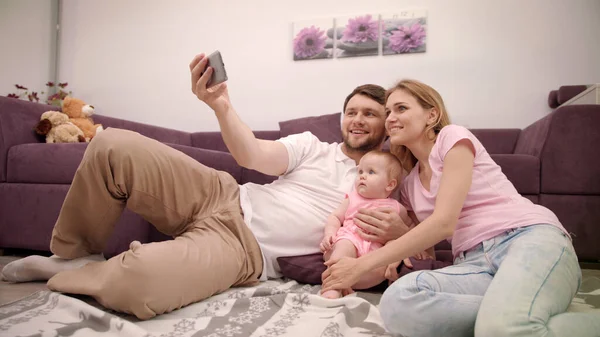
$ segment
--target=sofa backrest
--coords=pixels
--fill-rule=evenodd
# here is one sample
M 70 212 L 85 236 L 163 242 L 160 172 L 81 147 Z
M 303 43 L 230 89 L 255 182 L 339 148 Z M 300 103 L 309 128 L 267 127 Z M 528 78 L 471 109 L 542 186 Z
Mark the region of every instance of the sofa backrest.
M 512 129 L 508 128 L 506 129 L 469 129 L 483 145 L 490 154 L 513 154 L 521 129 Z
M 333 114 L 329 114 L 317 116 L 312 116 L 300 118 L 279 122 L 281 137 L 285 137 L 294 134 L 303 133 L 301 132 L 309 131 L 323 142 L 334 143 L 338 143 L 342 141 L 342 136 L 340 123 L 341 113 L 335 113 Z
M 111 127 L 125 129 L 137 132 L 143 135 L 157 140 L 161 142 L 168 143 L 190 146 L 192 145 L 191 133 L 152 125 L 100 115 L 94 115 L 93 118 L 95 124 L 102 124 L 105 129 Z
M 222 137 L 221 132 L 196 132 L 191 134 L 192 146 L 199 148 L 214 150 L 218 151 L 229 152 L 224 142 Z M 280 134 L 279 130 L 275 131 L 254 131 L 254 135 L 259 139 L 274 140 L 280 138 Z

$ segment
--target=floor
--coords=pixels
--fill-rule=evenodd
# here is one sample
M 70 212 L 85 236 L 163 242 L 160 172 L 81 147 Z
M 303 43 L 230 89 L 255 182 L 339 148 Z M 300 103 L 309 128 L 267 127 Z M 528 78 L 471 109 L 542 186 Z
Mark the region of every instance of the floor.
M 0 281 L 0 306 L 12 302 L 36 292 L 42 290 L 47 290 L 46 283 L 44 282 L 40 282 L 18 283 L 16 284 Z M 15 256 L 0 256 L 0 270 L 5 265 L 12 261 L 19 259 L 21 257 Z M 583 269 L 583 276 L 594 276 L 600 278 L 600 270 L 596 269 Z
M 41 290 L 47 290 L 46 283 L 44 282 L 36 282 L 20 283 L 16 284 L 0 281 L 0 305 L 10 303 L 24 297 Z M 20 258 L 15 256 L 0 256 L 0 269 L 5 265 L 11 262 Z

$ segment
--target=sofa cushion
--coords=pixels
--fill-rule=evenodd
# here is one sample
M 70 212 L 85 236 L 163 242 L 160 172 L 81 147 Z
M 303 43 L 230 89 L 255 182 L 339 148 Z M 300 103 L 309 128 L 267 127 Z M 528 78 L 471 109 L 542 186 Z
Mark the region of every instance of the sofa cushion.
M 563 86 L 559 87 L 557 95 L 557 101 L 560 105 L 565 103 L 579 94 L 587 89 L 587 85 L 565 85 L 567 86 Z
M 513 154 L 521 129 L 472 129 L 470 130 L 483 145 L 488 153 L 493 154 Z
M 35 144 L 22 144 L 9 148 L 7 168 L 7 182 L 16 183 L 70 184 L 87 148 L 87 143 L 67 144 L 54 144 L 39 143 Z M 176 144 L 166 144 L 184 153 L 201 163 L 207 166 L 230 173 L 238 183 L 241 182 L 241 169 L 231 155 L 225 152 L 202 149 Z
M 18 145 L 11 147 L 8 152 L 7 167 L 7 182 L 16 183 L 70 184 L 72 180 L 87 147 L 87 143 L 59 144 L 32 143 Z
M 191 146 L 192 144 L 191 133 L 137 122 L 105 116 L 99 115 L 94 115 L 92 118 L 96 124 L 103 124 L 104 129 L 111 127 L 130 130 L 141 134 L 145 136 L 159 141 L 165 143 L 170 143 Z
M 220 171 L 225 171 L 232 175 L 237 182 L 240 183 L 242 179 L 242 168 L 237 163 L 231 154 L 220 151 L 210 150 L 175 144 L 166 144 L 180 151 L 206 166 L 213 168 Z
M 191 136 L 192 146 L 200 148 L 229 152 L 229 151 L 224 142 L 220 131 L 216 132 L 200 132 L 192 133 Z M 280 134 L 279 130 L 275 131 L 253 131 L 256 138 L 261 139 L 270 140 L 274 140 L 278 139 Z
M 494 154 L 490 157 L 501 167 L 502 171 L 512 183 L 520 194 L 540 194 L 540 173 L 541 171 L 539 158 L 534 156 L 517 154 Z
M 301 132 L 309 131 L 323 142 L 334 143 L 338 143 L 342 141 L 342 138 L 340 122 L 341 113 L 335 113 L 326 115 L 306 117 L 279 122 L 281 138 L 294 134 L 303 133 Z

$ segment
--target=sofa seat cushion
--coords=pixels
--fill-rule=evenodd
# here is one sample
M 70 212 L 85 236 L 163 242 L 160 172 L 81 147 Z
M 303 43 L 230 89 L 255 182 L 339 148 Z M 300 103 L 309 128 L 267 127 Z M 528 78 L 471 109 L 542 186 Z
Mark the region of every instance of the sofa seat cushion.
M 87 148 L 87 143 L 67 144 L 54 144 L 39 143 L 35 144 L 23 144 L 14 146 L 9 149 L 7 164 L 7 182 L 14 183 L 70 184 Z M 207 166 L 230 173 L 238 183 L 241 181 L 242 173 L 241 169 L 230 154 L 225 152 L 202 149 L 182 145 L 166 144 L 184 153 L 199 162 Z
M 501 167 L 502 171 L 512 183 L 520 194 L 531 194 L 535 195 L 540 193 L 541 180 L 540 176 L 541 172 L 541 166 L 539 158 L 530 155 L 514 154 L 492 154 L 491 158 Z

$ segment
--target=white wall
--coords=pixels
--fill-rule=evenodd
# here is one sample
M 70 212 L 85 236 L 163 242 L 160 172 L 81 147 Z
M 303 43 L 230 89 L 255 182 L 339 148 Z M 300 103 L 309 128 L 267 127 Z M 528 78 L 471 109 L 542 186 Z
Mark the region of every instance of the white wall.
M 222 52 L 230 79 L 229 86 L 233 102 L 243 120 L 253 129 L 277 129 L 277 121 L 340 111 L 344 98 L 355 86 L 366 83 L 375 83 L 388 87 L 402 77 L 416 78 L 434 86 L 445 99 L 454 122 L 472 127 L 524 127 L 548 113 L 547 92 L 562 85 L 600 82 L 600 0 L 574 0 L 485 1 L 473 0 L 435 1 L 386 0 L 333 2 L 318 0 L 290 1 L 265 0 L 259 1 L 127 1 L 115 0 L 91 1 L 63 0 L 60 78 L 70 82 L 75 95 L 94 104 L 99 113 L 189 131 L 218 130 L 218 124 L 212 112 L 191 93 L 188 64 L 196 53 L 218 49 Z M 427 53 L 398 56 L 384 56 L 294 62 L 291 57 L 292 21 L 352 14 L 393 12 L 407 8 L 426 8 L 428 12 Z
M 23 85 L 34 91 L 45 91 L 47 82 L 53 80 L 52 76 L 53 58 L 53 35 L 57 35 L 52 23 L 52 1 L 24 0 L 0 0 L 0 95 L 5 96 L 10 93 L 16 93 L 15 84 Z

